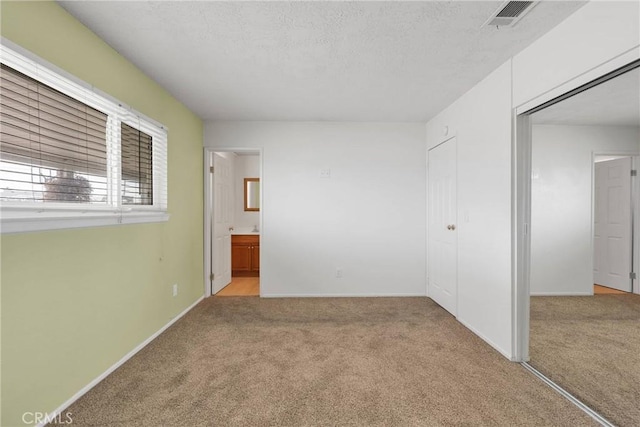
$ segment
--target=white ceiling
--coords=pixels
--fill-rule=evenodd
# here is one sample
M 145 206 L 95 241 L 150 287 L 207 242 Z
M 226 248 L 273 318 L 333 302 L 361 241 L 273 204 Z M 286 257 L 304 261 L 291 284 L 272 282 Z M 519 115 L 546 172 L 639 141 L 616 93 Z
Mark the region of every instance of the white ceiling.
M 631 126 L 640 127 L 640 67 L 551 106 L 532 115 L 533 124 L 623 126 Z
M 60 1 L 63 7 L 202 118 L 214 120 L 403 121 L 426 121 L 448 105 L 509 58 L 563 20 L 586 2 L 542 1 L 513 28 L 480 27 L 503 1 L 349 2 L 204 2 Z

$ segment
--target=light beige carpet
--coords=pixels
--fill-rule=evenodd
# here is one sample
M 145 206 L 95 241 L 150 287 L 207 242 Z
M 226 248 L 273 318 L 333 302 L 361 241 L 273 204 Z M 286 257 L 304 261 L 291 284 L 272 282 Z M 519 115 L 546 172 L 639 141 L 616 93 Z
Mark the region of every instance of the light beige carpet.
M 519 365 L 508 361 L 428 298 L 261 299 L 254 297 L 228 297 L 207 299 L 69 408 L 76 426 L 451 426 L 455 425 L 520 426 L 573 426 L 594 425 L 591 419 Z
M 598 295 L 591 297 L 531 297 L 531 322 L 530 347 L 531 365 L 537 369 L 612 422 L 620 426 L 640 426 L 640 295 Z

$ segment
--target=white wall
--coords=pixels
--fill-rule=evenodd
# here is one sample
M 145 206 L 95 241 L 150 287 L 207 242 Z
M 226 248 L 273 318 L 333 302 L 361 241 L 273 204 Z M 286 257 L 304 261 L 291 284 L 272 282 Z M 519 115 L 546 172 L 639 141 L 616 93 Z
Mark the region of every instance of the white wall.
M 426 277 L 425 273 L 426 155 L 423 124 L 228 122 L 210 122 L 205 125 L 205 146 L 222 148 L 263 148 L 261 256 L 261 292 L 263 296 L 305 296 L 426 295 Z M 331 178 L 320 178 L 320 169 L 330 169 Z M 343 269 L 343 278 L 336 278 L 336 268 Z
M 638 53 L 640 42 L 640 1 L 592 1 L 577 11 L 556 27 L 533 43 L 513 58 L 513 105 L 518 106 L 557 88 L 599 66 L 629 52 Z
M 516 169 L 513 147 L 514 111 L 518 107 L 548 99 L 579 86 L 617 67 L 640 57 L 640 15 L 638 2 L 590 2 L 517 55 L 427 123 L 427 142 L 430 147 L 442 141 L 444 126 L 449 126 L 450 133 L 458 136 L 459 233 L 458 280 L 458 319 L 506 356 L 521 358 L 527 354 L 515 354 L 521 331 L 515 328 L 516 313 L 523 307 L 517 303 L 512 260 L 512 226 L 516 207 L 513 189 Z M 468 212 L 469 223 L 464 222 Z
M 511 351 L 511 217 L 511 130 L 510 126 L 511 92 L 511 63 L 507 62 L 427 124 L 427 146 L 431 148 L 454 134 L 457 138 L 458 156 L 457 196 L 458 216 L 457 224 L 458 250 L 458 319 L 509 358 Z M 449 129 L 448 136 L 444 135 L 445 125 Z
M 260 213 L 255 211 L 244 211 L 244 178 L 258 178 L 260 175 L 260 159 L 259 155 L 236 155 L 235 160 L 234 187 L 235 196 L 234 209 L 234 226 L 237 230 L 241 228 L 247 229 L 253 229 L 254 226 L 259 226 L 260 220 Z
M 591 295 L 593 291 L 592 217 L 592 157 L 593 153 L 639 152 L 640 148 L 640 129 L 632 127 L 534 125 L 532 136 L 532 199 L 531 222 L 531 295 Z

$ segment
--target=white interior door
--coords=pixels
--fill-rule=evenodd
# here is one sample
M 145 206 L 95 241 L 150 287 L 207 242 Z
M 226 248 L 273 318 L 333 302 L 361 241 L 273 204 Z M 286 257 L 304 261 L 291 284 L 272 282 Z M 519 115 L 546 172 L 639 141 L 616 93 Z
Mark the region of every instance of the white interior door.
M 214 277 L 212 284 L 212 294 L 215 294 L 231 282 L 231 234 L 233 218 L 233 165 L 231 160 L 224 157 L 218 153 L 214 153 L 213 158 L 214 173 L 213 174 L 213 216 L 212 220 L 213 224 L 212 255 L 212 270 Z
M 457 235 L 456 214 L 457 210 L 456 175 L 456 139 L 453 138 L 429 150 L 428 159 L 428 231 L 429 235 L 428 246 L 428 294 L 436 302 L 452 314 L 457 316 Z
M 632 244 L 631 199 L 631 157 L 617 159 L 595 163 L 595 194 L 594 217 L 594 283 L 627 292 L 631 292 L 631 281 L 630 277 L 632 257 L 631 252 Z

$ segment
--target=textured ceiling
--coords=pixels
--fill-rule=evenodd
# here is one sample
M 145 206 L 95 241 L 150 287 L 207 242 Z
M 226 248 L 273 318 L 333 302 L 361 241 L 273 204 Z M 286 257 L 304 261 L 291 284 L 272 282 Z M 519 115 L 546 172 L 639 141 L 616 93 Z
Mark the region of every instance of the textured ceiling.
M 533 124 L 574 125 L 627 126 L 640 127 L 640 67 L 551 106 L 532 115 Z
M 399 121 L 426 121 L 453 101 L 509 58 L 570 15 L 586 2 L 541 2 L 513 28 L 480 28 L 502 1 L 444 2 L 164 2 L 61 1 L 61 5 L 113 47 L 169 91 L 203 119 L 222 120 Z

